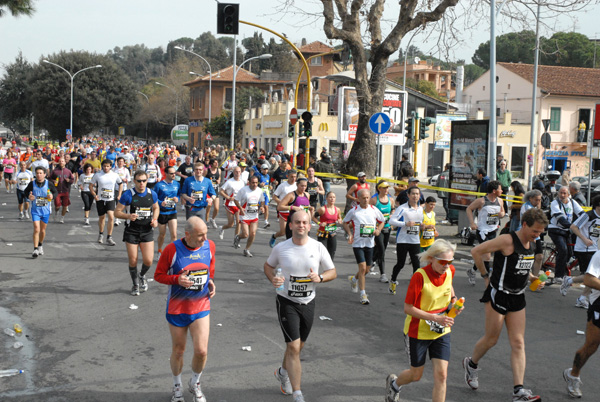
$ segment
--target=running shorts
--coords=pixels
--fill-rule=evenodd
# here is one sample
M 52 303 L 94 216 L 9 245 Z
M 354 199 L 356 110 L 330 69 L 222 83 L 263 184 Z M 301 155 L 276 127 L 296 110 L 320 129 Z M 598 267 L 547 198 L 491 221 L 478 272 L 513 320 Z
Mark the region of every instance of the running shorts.
M 479 301 L 485 303 L 490 302 L 493 309 L 500 314 L 505 315 L 508 313 L 520 311 L 526 307 L 525 294 L 508 294 L 497 290 L 490 285 L 486 289 L 483 296 Z
M 136 244 L 152 242 L 154 241 L 154 234 L 152 226 L 149 230 L 143 230 L 135 229 L 130 226 L 127 226 L 124 231 L 123 236 L 123 242 L 131 244 Z
M 405 345 L 405 349 L 411 367 L 421 367 L 425 364 L 427 352 L 429 352 L 429 358 L 432 359 L 434 358 L 449 361 L 451 348 L 451 343 L 450 332 L 438 338 L 430 340 L 423 340 L 410 337 L 406 334 L 404 335 Z
M 97 212 L 98 216 L 104 216 L 107 212 L 108 211 L 114 211 L 115 209 L 115 200 L 107 201 L 100 200 L 96 202 Z
M 238 212 L 239 210 L 239 208 L 238 207 L 234 205 L 234 206 L 225 205 L 226 210 L 231 214 L 234 214 Z
M 70 199 L 69 193 L 58 193 L 56 197 L 54 199 L 54 203 L 56 208 L 63 206 L 67 207 L 71 204 Z
M 157 219 L 158 224 L 164 225 L 168 223 L 171 220 L 177 220 L 177 213 L 172 213 L 174 214 L 159 214 L 158 221 Z
M 276 305 L 279 323 L 286 343 L 299 339 L 304 343 L 307 339 L 312 327 L 314 317 L 315 305 L 315 299 L 311 300 L 308 304 L 302 304 L 296 303 L 282 296 L 278 295 L 276 299 Z
M 364 247 L 360 248 L 358 247 L 354 247 L 353 250 L 356 261 L 359 264 L 365 262 L 367 266 L 372 266 L 373 262 L 373 252 L 374 248 L 372 247 Z

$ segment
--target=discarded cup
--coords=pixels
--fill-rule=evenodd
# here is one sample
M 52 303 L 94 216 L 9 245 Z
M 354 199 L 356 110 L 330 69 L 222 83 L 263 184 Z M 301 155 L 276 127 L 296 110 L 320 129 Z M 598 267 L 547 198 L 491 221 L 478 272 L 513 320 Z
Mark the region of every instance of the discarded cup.
M 222 324 L 220 323 L 217 324 L 218 327 L 222 327 Z
M 239 284 L 244 284 L 244 281 L 240 279 L 238 281 Z
M 9 328 L 5 328 L 4 331 L 5 334 L 9 336 L 14 337 L 15 335 L 15 331 L 13 331 L 13 330 Z
M 332 318 L 330 318 L 326 316 L 319 316 L 319 319 L 322 320 L 327 320 L 332 321 Z
M 243 346 L 242 349 L 244 351 L 252 352 L 251 351 L 251 346 Z
M 129 307 L 129 309 L 134 310 L 138 309 L 138 306 L 134 304 L 131 304 Z
M 23 343 L 19 342 L 15 342 L 13 345 L 13 346 L 15 349 L 19 349 L 23 347 Z
M 21 333 L 22 331 L 22 327 L 17 323 L 15 323 L 13 328 L 16 333 Z

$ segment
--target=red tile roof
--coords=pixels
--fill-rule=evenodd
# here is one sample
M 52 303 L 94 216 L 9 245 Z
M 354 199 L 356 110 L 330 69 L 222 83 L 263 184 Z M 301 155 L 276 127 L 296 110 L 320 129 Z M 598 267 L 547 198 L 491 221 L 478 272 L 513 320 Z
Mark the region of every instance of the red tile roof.
M 275 83 L 288 82 L 286 81 L 275 81 L 261 80 L 259 75 L 253 73 L 243 68 L 240 68 L 237 74 L 236 79 L 236 83 L 263 83 L 261 84 Z M 233 82 L 233 66 L 230 66 L 212 73 L 212 82 Z M 209 73 L 201 77 L 198 77 L 194 80 L 187 82 L 182 85 L 186 86 L 190 86 L 202 81 L 209 82 Z
M 540 65 L 538 68 L 538 87 L 543 91 L 555 95 L 585 96 L 596 97 L 600 96 L 600 69 L 572 67 L 548 66 Z M 498 62 L 499 65 L 520 76 L 533 84 L 534 66 L 530 64 L 512 63 Z
M 313 54 L 325 53 L 334 50 L 334 48 L 327 45 L 319 41 L 316 41 L 300 47 L 299 49 L 302 53 Z

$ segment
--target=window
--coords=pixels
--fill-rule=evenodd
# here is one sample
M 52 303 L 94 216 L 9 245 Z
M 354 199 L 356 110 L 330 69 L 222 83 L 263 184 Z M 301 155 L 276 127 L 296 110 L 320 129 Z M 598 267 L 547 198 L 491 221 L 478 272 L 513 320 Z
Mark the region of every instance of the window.
M 560 131 L 561 108 L 557 107 L 552 107 L 550 110 L 550 122 L 549 131 Z
M 224 103 L 229 105 L 229 109 L 231 106 L 233 97 L 232 94 L 232 88 L 226 88 L 225 91 L 225 99 Z
M 191 96 L 191 109 L 194 110 L 195 108 L 195 100 L 196 98 L 197 90 L 193 90 Z
M 202 108 L 203 100 L 205 96 L 206 91 L 198 89 L 196 93 L 198 95 L 197 98 L 197 107 L 200 111 Z
M 322 56 L 318 56 L 310 60 L 310 65 L 317 66 L 321 66 L 322 64 Z
M 513 146 L 511 150 L 510 166 L 510 170 L 513 178 L 524 178 L 524 173 L 526 165 L 526 147 L 517 147 Z
M 511 88 L 511 84 L 509 83 L 507 87 L 508 90 L 512 89 Z

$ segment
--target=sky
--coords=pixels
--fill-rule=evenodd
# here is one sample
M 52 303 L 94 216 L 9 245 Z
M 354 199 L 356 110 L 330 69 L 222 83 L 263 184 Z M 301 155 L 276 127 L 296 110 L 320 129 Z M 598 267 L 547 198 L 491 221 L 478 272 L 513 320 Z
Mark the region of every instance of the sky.
M 169 41 L 184 37 L 196 38 L 203 32 L 210 31 L 216 35 L 217 5 L 215 0 L 81 0 L 36 0 L 36 11 L 32 17 L 14 17 L 7 15 L 0 19 L 0 75 L 4 72 L 3 65 L 13 62 L 20 50 L 29 62 L 38 63 L 42 56 L 66 50 L 82 50 L 104 54 L 111 49 L 128 45 L 143 44 L 150 48 L 161 46 L 165 49 Z M 297 12 L 278 13 L 276 6 L 284 0 L 229 0 L 240 4 L 240 19 L 262 25 L 280 33 L 285 33 L 292 42 L 299 43 L 303 37 L 309 42 L 319 40 L 328 43 L 322 28 L 322 19 L 303 17 Z M 570 19 L 561 17 L 557 29 L 575 31 L 591 37 L 600 38 L 600 30 L 595 19 L 600 13 L 600 6 L 595 6 L 575 15 L 575 23 Z M 454 59 L 464 59 L 468 62 L 479 44 L 489 39 L 489 31 L 480 27 L 480 31 L 465 35 L 464 42 L 454 52 Z M 295 0 L 296 4 L 316 14 L 320 12 L 320 0 Z M 251 36 L 258 28 L 240 24 L 240 38 Z M 435 45 L 421 43 L 421 34 L 412 42 L 422 50 L 430 49 Z M 398 2 L 388 2 L 389 6 L 385 15 L 397 15 L 393 9 Z M 273 36 L 264 30 L 263 36 L 266 42 Z M 499 27 L 498 35 L 510 30 Z M 404 46 L 409 38 L 405 38 L 400 46 Z M 333 42 L 336 46 L 342 42 Z

